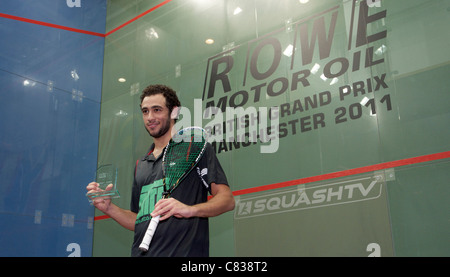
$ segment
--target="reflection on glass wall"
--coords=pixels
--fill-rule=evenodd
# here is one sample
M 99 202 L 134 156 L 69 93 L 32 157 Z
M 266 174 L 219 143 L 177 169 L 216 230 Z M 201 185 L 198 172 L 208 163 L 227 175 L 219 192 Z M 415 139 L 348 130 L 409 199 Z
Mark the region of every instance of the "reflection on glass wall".
M 68 5 L 70 1 L 6 1 L 1 1 L 0 8 L 0 131 L 0 256 L 91 256 L 94 212 L 85 196 L 87 183 L 94 179 L 97 162 L 98 136 L 98 126 L 100 111 L 101 85 L 104 44 L 104 37 L 81 32 L 104 33 L 106 6 L 105 1 L 84 1 L 81 7 Z
M 186 125 L 201 125 L 214 135 L 212 144 L 227 174 L 238 201 L 235 211 L 210 220 L 211 254 L 218 256 L 338 256 L 447 255 L 446 240 L 433 226 L 449 228 L 444 215 L 436 211 L 447 210 L 445 201 L 437 192 L 449 194 L 445 184 L 446 168 L 442 162 L 449 157 L 449 80 L 448 29 L 450 1 L 397 0 L 365 1 L 342 0 L 224 1 L 164 1 L 157 9 L 154 2 L 108 2 L 105 47 L 99 158 L 121 163 L 123 173 L 119 190 L 129 194 L 135 160 L 145 154 L 151 142 L 143 127 L 138 104 L 140 91 L 150 83 L 165 83 L 177 91 L 185 110 L 179 123 Z M 128 255 L 132 234 L 124 232 L 110 220 L 97 220 L 95 224 L 94 255 Z M 407 178 L 417 166 L 423 173 L 421 178 Z M 407 232 L 412 232 L 425 239 L 411 243 Z M 129 195 L 116 202 L 126 209 L 129 204 Z M 209 106 L 217 109 L 213 116 L 204 113 Z M 430 226 L 422 229 L 418 222 L 425 218 Z M 123 232 L 119 239 L 111 240 L 114 232 Z M 262 148 L 273 145 L 271 153 L 263 153 Z M 238 117 L 237 108 L 243 108 L 246 116 Z M 417 214 L 410 213 L 407 207 L 413 207 Z M 277 111 L 269 118 L 268 111 Z
M 450 0 L 279 0 L 61 1 L 47 1 L 25 5 L 22 0 L 0 5 L 0 84 L 0 218 L 0 256 L 129 256 L 133 234 L 91 207 L 84 194 L 86 184 L 94 178 L 97 164 L 114 164 L 118 169 L 117 184 L 121 197 L 112 201 L 123 208 L 129 209 L 134 165 L 150 146 L 151 140 L 143 126 L 139 105 L 139 94 L 148 84 L 163 83 L 175 89 L 185 109 L 179 121 L 182 125 L 202 125 L 211 135 L 211 141 L 237 199 L 236 210 L 210 220 L 211 256 L 448 256 L 448 180 L 450 103 L 449 26 Z M 24 253 L 13 238 L 25 237 L 24 244 L 34 246 Z M 207 108 L 214 108 L 215 114 L 205 113 Z

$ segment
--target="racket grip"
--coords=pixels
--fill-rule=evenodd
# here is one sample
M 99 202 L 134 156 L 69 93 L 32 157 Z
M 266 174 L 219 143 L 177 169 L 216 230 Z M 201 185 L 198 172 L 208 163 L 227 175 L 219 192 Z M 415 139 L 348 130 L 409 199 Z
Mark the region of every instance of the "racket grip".
M 158 225 L 160 218 L 160 216 L 155 216 L 157 217 L 152 218 L 150 222 L 146 232 L 142 241 L 139 247 L 140 250 L 144 252 L 147 252 L 153 236 Z

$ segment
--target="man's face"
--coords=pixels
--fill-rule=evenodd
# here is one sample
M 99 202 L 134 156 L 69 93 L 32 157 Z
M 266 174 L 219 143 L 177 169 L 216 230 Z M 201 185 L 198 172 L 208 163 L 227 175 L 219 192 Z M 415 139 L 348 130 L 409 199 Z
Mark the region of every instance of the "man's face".
M 169 131 L 171 126 L 171 122 L 169 110 L 166 105 L 165 97 L 161 94 L 155 94 L 157 95 L 148 96 L 144 98 L 141 104 L 141 109 L 145 126 L 146 129 L 151 136 L 155 138 L 158 138 L 164 135 Z

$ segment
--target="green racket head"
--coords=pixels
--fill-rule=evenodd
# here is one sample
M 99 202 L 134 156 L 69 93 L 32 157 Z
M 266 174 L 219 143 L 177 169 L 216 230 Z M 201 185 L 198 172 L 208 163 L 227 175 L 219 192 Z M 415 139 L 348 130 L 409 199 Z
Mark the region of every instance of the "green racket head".
M 205 130 L 199 127 L 188 127 L 177 132 L 172 138 L 165 150 L 163 158 L 163 172 L 165 176 L 164 182 L 167 187 L 169 193 L 174 189 L 191 170 L 197 163 L 203 154 L 206 144 L 206 134 Z

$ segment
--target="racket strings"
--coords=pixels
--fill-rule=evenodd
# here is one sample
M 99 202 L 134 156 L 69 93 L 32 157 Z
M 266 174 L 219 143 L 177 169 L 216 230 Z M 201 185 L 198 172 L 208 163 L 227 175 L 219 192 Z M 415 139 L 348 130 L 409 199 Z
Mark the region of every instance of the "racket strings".
M 187 173 L 196 162 L 198 157 L 200 156 L 204 148 L 205 143 L 205 139 L 201 136 L 196 135 L 192 134 L 190 137 L 190 141 L 183 141 L 176 143 L 170 143 L 167 150 L 166 150 L 164 162 L 165 179 L 165 183 L 168 187 L 169 192 L 173 190 L 180 181 L 185 173 Z

